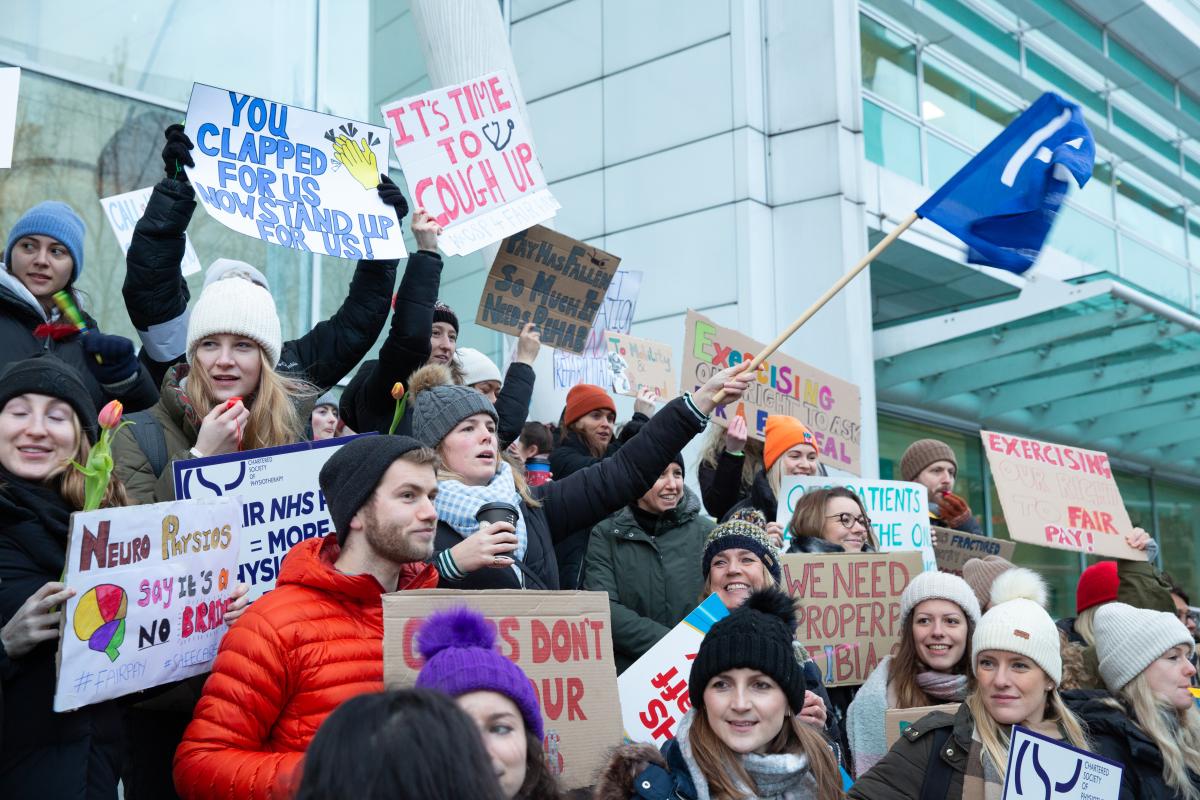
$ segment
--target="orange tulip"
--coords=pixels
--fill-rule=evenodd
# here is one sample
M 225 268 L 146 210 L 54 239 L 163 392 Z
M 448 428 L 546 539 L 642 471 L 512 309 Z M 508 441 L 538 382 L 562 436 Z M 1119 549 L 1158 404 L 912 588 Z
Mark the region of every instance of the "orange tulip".
M 120 401 L 114 399 L 105 405 L 99 414 L 98 419 L 99 425 L 104 429 L 111 430 L 116 428 L 120 424 L 123 412 L 123 407 Z
M 394 400 L 399 400 L 405 395 L 405 388 L 402 382 L 396 382 L 391 389 L 391 395 Z

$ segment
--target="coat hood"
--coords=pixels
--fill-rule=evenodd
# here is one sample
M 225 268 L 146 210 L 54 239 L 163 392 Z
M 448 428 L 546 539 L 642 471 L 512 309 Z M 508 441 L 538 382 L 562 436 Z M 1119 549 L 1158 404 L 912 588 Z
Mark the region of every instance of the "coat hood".
M 47 315 L 41 305 L 24 284 L 8 270 L 6 265 L 0 268 L 0 300 L 19 307 L 47 322 L 57 317 L 57 312 L 52 316 Z

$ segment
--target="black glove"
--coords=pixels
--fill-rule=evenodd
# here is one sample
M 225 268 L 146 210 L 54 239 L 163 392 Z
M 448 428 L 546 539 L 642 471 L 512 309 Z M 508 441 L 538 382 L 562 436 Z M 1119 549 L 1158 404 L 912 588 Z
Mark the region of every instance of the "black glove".
M 166 177 L 187 182 L 188 178 L 183 168 L 186 165 L 194 168 L 195 164 L 189 151 L 194 150 L 193 143 L 184 131 L 184 125 L 176 123 L 169 126 L 164 133 L 166 143 L 162 151 Z
M 91 372 L 103 386 L 111 386 L 121 384 L 136 375 L 139 370 L 139 364 L 135 355 L 133 343 L 129 339 L 119 336 L 92 331 L 82 337 L 81 342 L 85 352 L 89 357 L 84 359 Z
M 381 174 L 377 190 L 381 201 L 394 207 L 398 221 L 402 222 L 409 212 L 409 206 L 399 187 L 385 174 Z

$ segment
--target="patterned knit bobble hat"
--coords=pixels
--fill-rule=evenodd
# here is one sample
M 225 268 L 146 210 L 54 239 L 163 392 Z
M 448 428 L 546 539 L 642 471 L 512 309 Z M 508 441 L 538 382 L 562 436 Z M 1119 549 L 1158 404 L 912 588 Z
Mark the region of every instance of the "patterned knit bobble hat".
M 715 527 L 707 536 L 702 561 L 703 576 L 707 579 L 713 558 L 720 552 L 731 549 L 743 549 L 753 552 L 765 565 L 778 584 L 782 579 L 781 566 L 765 530 L 767 522 L 764 515 L 756 509 L 748 507 L 734 513 L 729 520 Z
M 711 679 L 725 671 L 736 669 L 753 669 L 771 677 L 782 689 L 793 713 L 799 713 L 803 705 L 806 687 L 803 669 L 796 657 L 793 644 L 797 620 L 794 600 L 778 588 L 768 588 L 753 592 L 745 603 L 714 624 L 702 641 L 692 666 L 688 684 L 689 698 L 694 708 L 704 708 L 703 695 Z
M 531 682 L 522 669 L 497 650 L 495 625 L 477 611 L 464 607 L 430 614 L 417 633 L 418 649 L 426 661 L 415 681 L 415 687 L 437 690 L 454 697 L 477 691 L 492 691 L 505 696 L 517 706 L 528 728 L 541 742 L 544 732 L 541 710 Z

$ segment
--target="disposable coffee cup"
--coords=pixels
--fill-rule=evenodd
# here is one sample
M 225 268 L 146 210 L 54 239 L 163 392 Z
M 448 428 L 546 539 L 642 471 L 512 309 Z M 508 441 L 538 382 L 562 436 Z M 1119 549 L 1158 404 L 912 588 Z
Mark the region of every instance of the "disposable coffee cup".
M 505 502 L 490 502 L 480 507 L 476 514 L 476 518 L 480 525 L 487 525 L 498 522 L 507 522 L 515 528 L 519 517 L 517 508 L 512 504 Z

